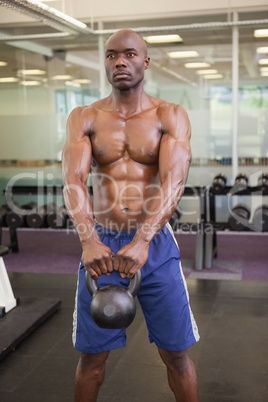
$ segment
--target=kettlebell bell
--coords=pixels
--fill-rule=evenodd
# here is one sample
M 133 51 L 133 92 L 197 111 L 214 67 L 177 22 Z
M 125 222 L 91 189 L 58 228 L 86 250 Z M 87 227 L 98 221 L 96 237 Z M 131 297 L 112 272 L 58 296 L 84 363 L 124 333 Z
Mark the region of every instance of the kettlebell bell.
M 131 280 L 128 289 L 118 285 L 109 285 L 99 288 L 97 281 L 92 278 L 86 270 L 85 276 L 85 280 L 88 290 L 92 297 L 91 308 L 91 314 L 94 321 L 100 328 L 111 329 L 120 329 L 127 328 L 134 320 L 136 313 L 136 304 L 134 298 L 138 292 L 140 287 L 142 278 L 141 272 L 139 269 Z

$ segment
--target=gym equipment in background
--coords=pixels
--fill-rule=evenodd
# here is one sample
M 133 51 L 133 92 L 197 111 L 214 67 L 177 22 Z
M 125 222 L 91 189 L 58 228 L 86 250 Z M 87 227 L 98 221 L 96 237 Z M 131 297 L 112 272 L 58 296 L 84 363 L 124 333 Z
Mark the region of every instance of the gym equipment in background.
M 57 207 L 55 203 L 49 203 L 42 206 L 43 207 L 38 207 L 37 210 L 30 212 L 26 217 L 27 226 L 31 227 L 32 228 L 40 228 L 47 227 L 47 216 L 53 213 L 57 210 Z
M 176 209 L 173 214 L 170 220 L 169 219 L 169 224 L 170 224 L 174 232 L 175 231 L 179 229 L 179 223 L 181 215 L 181 213 Z
M 238 191 L 242 191 L 247 189 L 248 185 L 248 180 L 249 182 L 247 175 L 244 173 L 240 173 L 236 176 L 235 181 L 235 189 Z
M 268 230 L 268 205 L 262 205 L 258 207 L 257 207 L 254 213 L 252 225 L 253 230 L 255 230 L 259 232 L 267 232 Z
M 227 182 L 227 178 L 226 177 L 223 173 L 220 173 L 214 177 L 212 184 L 212 189 L 215 194 L 220 194 L 224 193 L 225 187 Z
M 10 209 L 7 204 L 5 204 L 0 207 L 0 227 L 5 227 L 6 225 L 6 216 L 9 211 L 10 213 Z
M 46 298 L 42 299 L 30 297 L 19 299 L 14 297 L 13 291 L 9 279 L 4 262 L 3 256 L 9 253 L 9 248 L 6 246 L 0 245 L 0 334 L 0 361 L 8 354 L 15 350 L 16 347 L 54 313 L 58 310 L 61 304 L 61 300 L 57 299 L 52 299 Z
M 12 309 L 16 307 L 19 301 L 19 300 L 15 298 L 12 289 L 6 269 L 3 258 L 3 256 L 9 253 L 9 248 L 6 246 L 0 245 L 0 317 L 4 316 L 4 315 Z
M 243 231 L 248 229 L 249 227 L 250 210 L 248 206 L 244 204 L 239 204 L 234 207 L 233 207 L 230 215 L 228 221 L 228 225 L 231 231 Z
M 59 208 L 57 208 L 53 211 L 50 213 L 48 213 L 46 219 L 48 227 L 55 229 L 61 228 L 65 228 L 67 223 L 68 215 L 65 208 L 63 207 Z
M 267 195 L 268 193 L 268 173 L 263 173 L 259 176 L 258 181 L 258 186 L 260 190 L 261 190 L 264 195 Z
M 28 214 L 35 212 L 38 208 L 38 206 L 36 202 L 30 202 L 28 203 L 16 208 L 14 211 L 12 210 L 6 214 L 6 223 L 8 227 L 13 228 L 13 229 L 22 227 L 27 225 L 27 221 L 26 219 Z

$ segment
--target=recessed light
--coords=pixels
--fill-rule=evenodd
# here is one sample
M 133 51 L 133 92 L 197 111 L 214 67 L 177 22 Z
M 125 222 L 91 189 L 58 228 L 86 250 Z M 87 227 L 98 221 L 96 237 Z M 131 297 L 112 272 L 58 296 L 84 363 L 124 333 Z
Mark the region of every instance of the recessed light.
M 260 70 L 261 72 L 268 71 L 268 66 L 266 67 L 260 67 Z
M 261 76 L 268 76 L 268 71 L 261 71 Z
M 259 59 L 258 63 L 261 65 L 268 64 L 268 58 L 266 59 Z
M 87 84 L 91 83 L 91 80 L 87 79 L 74 79 L 73 82 L 80 84 Z
M 258 30 L 254 30 L 254 37 L 258 38 L 261 37 L 268 37 L 268 29 L 256 29 Z
M 268 53 L 268 47 L 258 47 L 256 50 L 257 53 L 260 54 Z
M 195 62 L 191 63 L 186 63 L 184 66 L 187 68 L 207 68 L 211 66 L 209 63 L 201 62 Z
M 57 76 L 53 76 L 52 79 L 55 80 L 68 80 L 72 78 L 72 76 L 68 75 L 55 75 Z
M 23 70 L 18 70 L 18 74 L 27 75 L 42 75 L 46 74 L 46 71 L 37 69 L 21 69 Z
M 169 35 L 162 35 L 146 36 L 142 38 L 148 43 L 166 43 L 177 42 L 181 42 L 184 40 L 177 34 L 173 34 Z
M 74 82 L 70 81 L 66 81 L 65 84 L 66 86 L 77 87 L 81 87 L 81 84 Z
M 37 86 L 41 84 L 39 81 L 21 81 L 20 84 L 24 86 Z
M 200 75 L 211 74 L 215 74 L 219 72 L 215 69 L 206 69 L 204 70 L 199 70 L 195 72 Z
M 223 75 L 221 74 L 212 74 L 208 75 L 204 75 L 204 78 L 207 79 L 218 79 L 223 78 Z
M 194 57 L 198 57 L 199 55 L 197 51 L 175 51 L 167 53 L 169 57 L 174 58 L 181 58 Z
M 5 78 L 0 78 L 0 83 L 4 83 L 15 82 L 19 81 L 19 79 L 15 77 L 3 77 Z
M 0 66 L 5 66 L 9 63 L 3 61 L 0 61 Z

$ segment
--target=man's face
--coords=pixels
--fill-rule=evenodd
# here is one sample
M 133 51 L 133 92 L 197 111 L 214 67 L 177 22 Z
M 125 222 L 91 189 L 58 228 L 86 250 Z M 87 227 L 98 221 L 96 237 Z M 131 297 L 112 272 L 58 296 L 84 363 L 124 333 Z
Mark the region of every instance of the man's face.
M 121 90 L 126 90 L 134 88 L 142 82 L 144 77 L 144 70 L 148 68 L 149 64 L 149 59 L 147 56 L 147 50 L 143 39 L 133 32 L 129 31 L 119 31 L 108 40 L 105 47 L 105 67 L 108 80 L 114 88 Z

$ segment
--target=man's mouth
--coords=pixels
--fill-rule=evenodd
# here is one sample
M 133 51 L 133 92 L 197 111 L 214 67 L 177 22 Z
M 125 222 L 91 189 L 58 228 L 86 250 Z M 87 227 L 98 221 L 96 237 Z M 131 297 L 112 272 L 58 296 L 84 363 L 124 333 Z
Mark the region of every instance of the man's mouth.
M 117 71 L 114 75 L 114 77 L 118 78 L 123 77 L 121 78 L 127 77 L 131 76 L 130 75 L 128 72 L 124 71 Z

